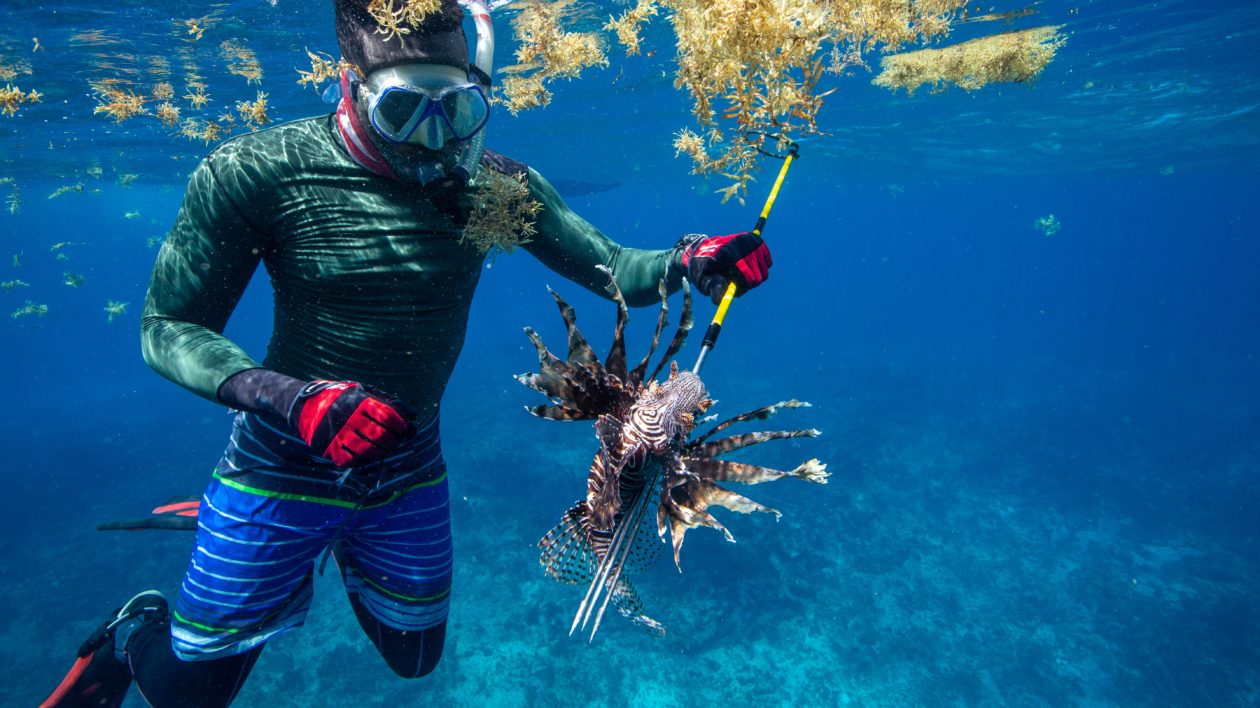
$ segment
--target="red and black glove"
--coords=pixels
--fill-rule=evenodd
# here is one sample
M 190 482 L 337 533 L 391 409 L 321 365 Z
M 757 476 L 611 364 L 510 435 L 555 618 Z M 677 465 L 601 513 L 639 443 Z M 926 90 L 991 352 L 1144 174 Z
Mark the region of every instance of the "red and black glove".
M 699 290 L 710 297 L 715 304 L 719 303 L 729 283 L 734 281 L 738 295 L 759 285 L 768 278 L 772 260 L 769 250 L 760 236 L 750 232 L 729 235 L 698 238 L 684 247 L 681 256 L 681 263 L 687 271 L 687 278 Z
M 394 397 L 356 382 L 316 380 L 304 386 L 293 401 L 288 414 L 288 421 L 298 434 L 317 454 L 329 458 L 338 466 L 354 467 L 384 458 L 403 442 L 415 434 L 414 411 Z

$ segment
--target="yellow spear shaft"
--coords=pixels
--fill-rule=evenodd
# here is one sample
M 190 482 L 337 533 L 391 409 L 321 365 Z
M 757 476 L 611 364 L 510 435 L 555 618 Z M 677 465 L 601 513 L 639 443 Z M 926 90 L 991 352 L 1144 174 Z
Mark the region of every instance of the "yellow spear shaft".
M 692 372 L 698 375 L 709 353 L 715 346 L 725 318 L 736 294 L 736 286 L 734 282 L 729 282 L 702 342 L 702 346 Z M 797 144 L 789 141 L 789 150 L 752 233 L 760 236 L 787 172 L 793 161 L 799 154 Z

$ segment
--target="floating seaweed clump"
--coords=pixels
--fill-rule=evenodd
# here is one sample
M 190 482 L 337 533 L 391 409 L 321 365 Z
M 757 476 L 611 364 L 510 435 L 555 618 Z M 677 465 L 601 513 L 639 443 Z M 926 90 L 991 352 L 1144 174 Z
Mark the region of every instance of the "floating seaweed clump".
M 82 286 L 86 279 L 84 275 L 70 272 L 65 272 L 63 275 L 63 281 L 66 286 L 77 288 Z
M 187 92 L 183 98 L 189 103 L 191 107 L 198 110 L 202 108 L 211 100 L 209 96 L 206 92 L 203 84 L 197 83 L 189 82 Z
M 43 96 L 34 89 L 24 92 L 19 88 L 7 83 L 4 88 L 0 89 L 0 115 L 15 115 L 21 103 L 38 103 Z
M 205 17 L 188 19 L 183 21 L 183 26 L 187 28 L 187 34 L 193 37 L 193 41 L 199 41 L 203 36 L 205 31 L 216 21 L 210 15 Z
M 605 24 L 631 55 L 638 52 L 641 27 L 656 14 L 664 15 L 675 33 L 677 56 L 676 87 L 689 93 L 699 129 L 677 133 L 674 146 L 679 154 L 691 157 L 696 174 L 723 176 L 732 184 L 721 191 L 726 199 L 744 193 L 757 165 L 757 146 L 742 138 L 754 133 L 801 134 L 817 133 L 817 115 L 829 91 L 819 87 L 826 73 L 837 74 L 854 65 L 863 65 L 862 54 L 880 48 L 888 51 L 908 42 L 926 41 L 945 35 L 964 9 L 964 0 L 679 0 L 638 0 L 637 5 Z
M 505 175 L 495 171 L 482 169 L 471 195 L 472 207 L 459 243 L 470 243 L 483 255 L 495 249 L 510 253 L 518 246 L 528 242 L 536 232 L 536 218 L 543 207 L 541 203 L 532 197 L 525 176 Z
M 135 116 L 147 113 L 144 107 L 145 97 L 129 89 L 118 88 L 113 80 L 104 80 L 91 83 L 98 104 L 94 109 L 94 114 L 105 114 L 114 119 L 116 123 L 120 123 Z
M 28 299 L 25 305 L 12 312 L 11 317 L 16 320 L 21 317 L 33 315 L 42 316 L 46 315 L 49 307 L 45 304 L 36 304 Z
M 250 84 L 256 84 L 261 83 L 263 72 L 254 52 L 236 40 L 226 40 L 220 44 L 220 56 L 228 62 L 227 67 L 228 73 L 243 77 Z
M 34 72 L 28 59 L 9 60 L 0 54 L 0 81 L 11 81 L 15 79 L 20 75 L 30 75 Z
M 398 37 L 401 44 L 401 36 L 408 34 L 423 21 L 426 16 L 441 9 L 441 0 L 370 0 L 365 10 L 376 20 L 378 26 L 375 32 L 385 35 L 385 41 Z
M 653 0 L 639 0 L 635 7 L 625 12 L 619 18 L 611 18 L 604 26 L 604 30 L 614 32 L 619 42 L 626 48 L 626 56 L 632 56 L 640 53 L 640 42 L 639 31 L 641 26 L 658 13 L 657 3 Z
M 191 140 L 201 140 L 207 144 L 215 142 L 221 138 L 223 133 L 223 128 L 218 122 L 189 118 L 182 123 L 180 129 L 180 135 Z
M 0 290 L 5 291 L 11 291 L 21 287 L 23 288 L 30 287 L 30 284 L 18 279 L 7 281 L 0 283 Z
M 84 183 L 78 183 L 73 185 L 65 185 L 58 188 L 56 190 L 49 194 L 48 199 L 53 199 L 68 193 L 82 193 L 84 190 Z M 53 250 L 59 250 L 55 246 Z
M 151 95 L 153 99 L 161 101 L 168 101 L 174 98 L 174 88 L 169 82 L 163 81 L 154 84 L 151 89 Z
M 552 96 L 545 83 L 557 78 L 575 78 L 585 69 L 594 66 L 608 66 L 601 39 L 593 33 L 565 32 L 560 25 L 565 2 L 551 4 L 535 3 L 527 5 L 513 20 L 514 31 L 519 44 L 515 56 L 520 65 L 514 68 L 517 75 L 510 76 L 503 81 L 504 104 L 513 115 L 521 110 L 548 105 Z
M 932 92 L 941 92 L 949 83 L 966 90 L 976 90 L 992 83 L 1015 83 L 1031 81 L 1039 75 L 1067 40 L 1059 31 L 1062 26 L 1045 26 L 983 37 L 940 49 L 926 49 L 883 57 L 881 61 L 881 72 L 872 83 L 893 90 L 903 88 L 911 95 L 922 86 L 929 85 Z
M 248 125 L 257 126 L 265 125 L 270 119 L 266 112 L 268 101 L 268 94 L 259 90 L 254 101 L 242 101 L 236 103 L 236 110 L 242 121 Z
M 10 188 L 10 192 L 6 200 L 6 207 L 9 213 L 15 215 L 19 213 L 21 208 L 21 194 L 20 189 L 15 182 Z
M 181 116 L 181 108 L 169 102 L 164 102 L 155 107 L 155 115 L 164 126 L 173 127 L 179 123 Z
M 311 62 L 311 68 L 309 72 L 298 69 L 299 78 L 297 84 L 308 85 L 317 90 L 322 85 L 329 81 L 338 79 L 342 71 L 353 67 L 344 58 L 334 61 L 330 55 L 323 53 L 314 53 L 307 48 L 306 52 Z
M 103 308 L 107 315 L 107 322 L 112 323 L 116 317 L 126 314 L 126 309 L 129 303 L 111 300 L 107 300 L 107 305 Z
M 1046 216 L 1038 218 L 1034 223 L 1034 227 L 1050 238 L 1054 236 L 1061 230 L 1061 224 L 1054 214 L 1050 214 Z

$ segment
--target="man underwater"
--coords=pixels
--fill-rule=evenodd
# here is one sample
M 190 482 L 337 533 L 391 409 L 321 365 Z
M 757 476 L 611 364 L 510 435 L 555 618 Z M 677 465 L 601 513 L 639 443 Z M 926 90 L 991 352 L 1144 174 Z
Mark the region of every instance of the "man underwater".
M 477 60 L 470 64 L 460 2 L 447 0 L 409 34 L 386 39 L 361 0 L 335 0 L 340 53 L 359 71 L 343 73 L 336 113 L 287 123 L 225 142 L 201 162 L 192 175 L 179 214 L 155 264 L 141 324 L 144 360 L 162 375 L 212 402 L 237 410 L 229 444 L 201 501 L 195 548 L 173 609 L 157 590 L 136 594 L 83 644 L 74 667 L 45 706 L 119 706 L 134 679 L 144 699 L 154 706 L 225 706 L 233 700 L 270 637 L 302 625 L 310 604 L 314 572 L 331 556 L 341 573 L 358 622 L 393 671 L 405 678 L 423 677 L 434 669 L 443 653 L 452 571 L 447 479 L 439 441 L 438 405 L 463 343 L 469 310 L 485 256 L 459 239 L 469 211 L 469 184 L 482 169 L 526 178 L 531 196 L 543 205 L 527 250 L 551 269 L 601 295 L 606 278 L 594 266 L 611 267 L 629 304 L 653 304 L 661 278 L 675 291 L 684 276 L 714 299 L 733 281 L 741 293 L 765 281 L 772 260 L 756 234 L 686 238 L 665 251 L 622 248 L 571 211 L 540 173 L 483 147 L 494 37 L 487 9 L 468 1 L 478 32 Z M 274 289 L 274 329 L 261 365 L 221 333 L 260 262 L 266 267 Z

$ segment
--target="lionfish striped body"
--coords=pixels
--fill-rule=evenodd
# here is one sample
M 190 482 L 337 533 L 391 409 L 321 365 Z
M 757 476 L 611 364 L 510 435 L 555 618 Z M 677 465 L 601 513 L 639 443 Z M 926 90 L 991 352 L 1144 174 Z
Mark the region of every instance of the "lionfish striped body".
M 550 352 L 531 328 L 525 330 L 539 353 L 539 372 L 515 377 L 522 383 L 546 395 L 553 403 L 528 409 L 536 416 L 556 420 L 594 420 L 599 447 L 589 470 L 586 498 L 577 502 L 539 542 L 540 561 L 549 576 L 566 583 L 590 582 L 590 589 L 574 627 L 591 619 L 593 599 L 603 592 L 624 617 L 661 634 L 664 627 L 644 613 L 640 599 L 625 572 L 642 570 L 657 557 L 667 534 L 671 538 L 676 566 L 686 530 L 700 525 L 715 528 L 733 542 L 732 534 L 706 510 L 712 505 L 743 513 L 755 512 L 780 513 L 719 486 L 719 480 L 753 484 L 791 476 L 825 484 L 828 474 L 816 458 L 788 472 L 717 459 L 719 455 L 770 440 L 819 435 L 817 430 L 757 432 L 709 440 L 714 434 L 742 421 L 767 418 L 779 409 L 809 406 L 792 399 L 720 422 L 694 441 L 688 441 L 696 425 L 695 412 L 705 412 L 712 404 L 698 375 L 681 370 L 671 361 L 684 344 L 692 324 L 690 291 L 685 282 L 681 320 L 661 360 L 648 376 L 647 366 L 658 345 L 667 320 L 668 306 L 664 282 L 660 284 L 661 307 L 650 349 L 634 369 L 627 369 L 624 335 L 629 310 L 610 272 L 603 268 L 611 280 L 607 289 L 619 308 L 610 355 L 601 363 L 577 328 L 574 310 L 552 291 L 568 331 L 568 354 L 564 361 Z M 652 502 L 656 502 L 655 525 L 643 523 Z M 671 364 L 668 378 L 658 384 L 655 379 L 667 362 Z M 600 605 L 592 637 L 604 610 Z

